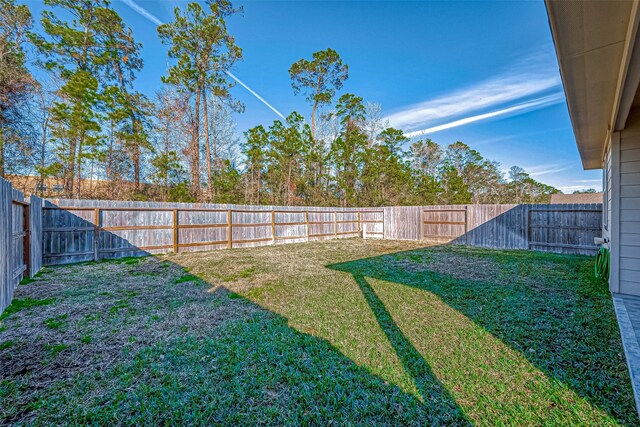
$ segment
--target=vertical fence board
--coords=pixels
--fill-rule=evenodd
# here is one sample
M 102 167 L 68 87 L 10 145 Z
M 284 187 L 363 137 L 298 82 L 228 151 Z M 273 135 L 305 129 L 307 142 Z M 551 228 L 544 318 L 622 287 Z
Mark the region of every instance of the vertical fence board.
M 12 247 L 11 243 L 12 237 L 12 188 L 8 181 L 0 178 L 0 314 L 8 306 L 11 300 L 13 292 L 12 281 Z
M 31 194 L 30 199 L 30 224 L 29 228 L 30 232 L 30 277 L 34 277 L 42 268 L 43 233 L 42 228 L 42 221 L 43 217 L 42 210 L 42 206 L 43 200 Z

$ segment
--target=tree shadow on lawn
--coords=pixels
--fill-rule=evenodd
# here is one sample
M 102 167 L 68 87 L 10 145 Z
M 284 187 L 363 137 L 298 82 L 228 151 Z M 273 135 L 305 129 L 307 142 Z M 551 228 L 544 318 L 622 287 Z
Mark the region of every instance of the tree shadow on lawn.
M 490 251 L 459 247 L 439 246 L 372 257 L 326 266 L 331 269 L 351 274 L 409 372 L 417 379 L 424 366 L 429 367 L 469 418 L 482 424 L 622 424 L 638 425 L 637 414 L 611 299 L 606 286 L 592 278 L 592 258 L 521 251 Z M 418 365 L 412 364 L 411 359 L 421 360 Z
M 392 332 L 394 345 L 403 350 L 408 370 L 420 369 L 424 401 L 379 378 L 346 357 L 327 341 L 289 327 L 287 319 L 269 311 L 221 286 L 210 288 L 206 282 L 185 272 L 179 265 L 151 257 L 136 261 L 125 260 L 50 268 L 45 276 L 18 288 L 16 298 L 49 298 L 48 304 L 15 312 L 3 319 L 0 342 L 12 342 L 8 348 L 0 347 L 0 424 L 114 424 L 156 425 L 160 424 L 299 425 L 357 424 L 362 425 L 469 425 L 468 421 L 446 390 L 430 372 L 426 363 L 399 331 Z

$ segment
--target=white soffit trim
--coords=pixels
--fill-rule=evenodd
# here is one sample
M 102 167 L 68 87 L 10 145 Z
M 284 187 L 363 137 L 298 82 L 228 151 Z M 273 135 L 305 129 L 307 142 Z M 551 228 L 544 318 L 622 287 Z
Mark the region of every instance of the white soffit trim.
M 620 104 L 619 91 L 624 83 L 620 78 L 625 58 L 624 48 L 634 46 L 628 42 L 632 8 L 637 15 L 637 1 L 568 1 L 546 0 L 548 14 L 569 111 L 578 147 L 585 169 L 599 169 L 602 164 L 602 156 L 608 133 L 612 128 L 612 114 Z M 635 22 L 632 27 L 634 36 L 638 27 Z M 621 75 L 626 76 L 626 66 Z
M 640 10 L 638 1 L 634 0 L 623 54 L 623 62 L 621 65 L 616 96 L 617 101 L 613 109 L 611 122 L 614 130 L 618 131 L 624 129 L 630 111 L 640 82 L 640 48 L 638 28 L 640 22 L 640 18 L 639 14 Z

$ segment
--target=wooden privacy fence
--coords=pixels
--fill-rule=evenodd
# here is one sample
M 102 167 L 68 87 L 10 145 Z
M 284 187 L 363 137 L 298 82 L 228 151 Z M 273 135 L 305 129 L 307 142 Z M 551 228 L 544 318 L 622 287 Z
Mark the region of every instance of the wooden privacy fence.
M 601 235 L 602 205 L 469 205 L 363 208 L 339 208 L 219 205 L 71 200 L 46 202 L 43 208 L 43 255 L 45 264 L 56 264 L 153 253 L 178 252 L 254 246 L 358 236 L 389 239 L 420 240 L 502 249 L 530 249 L 566 253 L 593 254 L 597 249 L 592 239 Z
M 598 248 L 594 243 L 594 238 L 602 236 L 602 204 L 583 204 L 533 205 L 523 204 L 521 205 L 459 205 L 437 206 L 399 207 L 385 208 L 384 239 L 424 240 L 444 243 L 449 242 L 473 246 L 500 249 L 526 249 L 574 254 L 594 254 Z
M 29 202 L 25 201 L 24 194 L 17 190 L 13 189 L 9 182 L 0 177 L 0 314 L 10 304 L 15 288 L 24 277 L 32 277 L 41 269 L 42 263 L 41 227 L 42 215 L 41 209 L 43 200 L 31 195 Z
M 112 202 L 59 200 L 55 204 L 47 202 L 43 209 L 43 255 L 45 264 L 61 264 L 105 258 L 139 255 L 145 253 L 157 253 L 220 249 L 359 236 L 383 238 L 383 209 L 270 207 L 254 206 L 168 204 L 129 202 Z

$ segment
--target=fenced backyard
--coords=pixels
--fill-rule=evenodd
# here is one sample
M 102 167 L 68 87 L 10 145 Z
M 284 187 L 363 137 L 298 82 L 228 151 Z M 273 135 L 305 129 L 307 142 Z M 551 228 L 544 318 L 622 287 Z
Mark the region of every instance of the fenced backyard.
M 631 386 L 609 291 L 592 273 L 593 238 L 600 235 L 601 205 L 489 205 L 356 208 L 202 205 L 76 200 L 28 200 L 1 181 L 2 201 L 3 303 L 13 302 L 0 317 L 0 424 L 119 424 L 124 419 L 133 424 L 259 424 L 282 425 L 316 424 L 539 425 L 627 425 L 637 423 Z
M 75 200 L 45 200 L 32 196 L 27 200 L 6 181 L 0 180 L 2 206 L 0 246 L 5 254 L 0 270 L 0 312 L 10 303 L 13 290 L 23 277 L 33 277 L 43 265 L 57 265 L 87 261 L 154 254 L 203 251 L 354 237 L 369 239 L 405 240 L 456 244 L 497 249 L 525 249 L 571 254 L 593 255 L 597 249 L 593 238 L 601 235 L 602 221 L 602 204 L 568 205 L 468 205 L 356 208 L 264 206 Z

